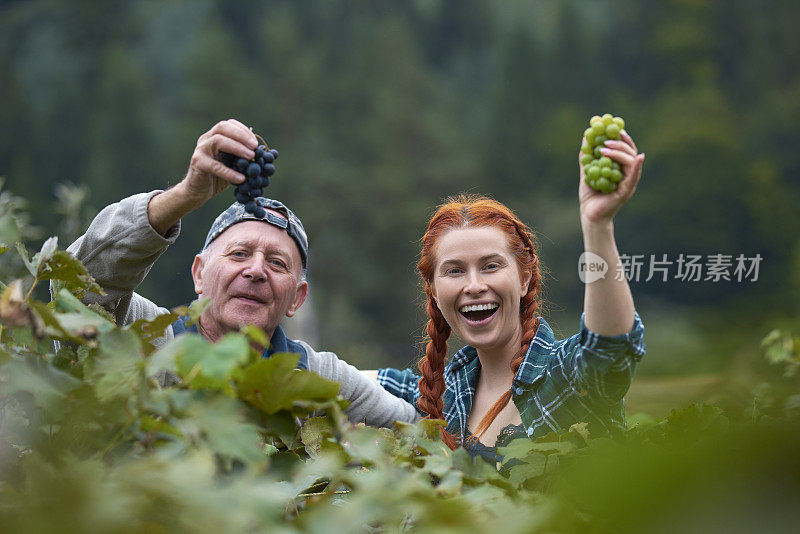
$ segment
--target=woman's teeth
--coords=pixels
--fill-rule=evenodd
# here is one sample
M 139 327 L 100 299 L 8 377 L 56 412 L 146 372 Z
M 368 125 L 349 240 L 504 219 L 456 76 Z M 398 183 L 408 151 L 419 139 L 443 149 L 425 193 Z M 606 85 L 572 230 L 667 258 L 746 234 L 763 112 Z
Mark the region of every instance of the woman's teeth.
M 469 312 L 491 310 L 497 308 L 499 305 L 496 303 L 492 303 L 488 304 L 482 304 L 470 305 L 462 306 L 459 310 L 460 312 L 465 313 Z

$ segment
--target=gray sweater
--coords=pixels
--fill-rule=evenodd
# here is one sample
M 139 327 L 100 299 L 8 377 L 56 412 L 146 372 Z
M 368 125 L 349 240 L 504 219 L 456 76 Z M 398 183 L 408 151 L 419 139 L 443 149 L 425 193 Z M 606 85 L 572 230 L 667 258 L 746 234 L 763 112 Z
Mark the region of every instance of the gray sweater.
M 180 222 L 168 230 L 165 237 L 158 234 L 150 225 L 147 212 L 149 200 L 160 190 L 129 197 L 102 210 L 94 219 L 84 235 L 66 249 L 86 265 L 89 272 L 106 292 L 106 297 L 88 293 L 84 303 L 98 303 L 114 314 L 118 325 L 127 325 L 141 318 L 150 319 L 169 311 L 135 292 L 157 259 L 179 236 Z M 330 380 L 341 384 L 340 395 L 351 402 L 346 411 L 349 421 L 362 422 L 375 426 L 391 426 L 395 420 L 413 423 L 419 416 L 412 405 L 390 394 L 375 381 L 367 377 L 331 352 L 319 352 L 303 341 L 294 340 L 306 349 L 310 370 Z M 163 336 L 153 343 L 159 348 L 175 336 L 170 327 Z

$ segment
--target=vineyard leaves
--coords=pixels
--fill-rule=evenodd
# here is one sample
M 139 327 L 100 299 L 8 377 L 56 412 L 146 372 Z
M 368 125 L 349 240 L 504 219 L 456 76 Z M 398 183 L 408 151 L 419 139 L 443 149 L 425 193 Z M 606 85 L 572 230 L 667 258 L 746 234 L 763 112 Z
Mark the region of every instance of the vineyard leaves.
M 171 531 L 206 532 L 349 532 L 353 531 L 552 532 L 603 531 L 640 532 L 642 524 L 662 525 L 665 531 L 676 530 L 676 516 L 664 516 L 659 510 L 680 508 L 688 499 L 701 502 L 713 493 L 718 501 L 741 503 L 723 512 L 689 510 L 679 517 L 680 528 L 729 521 L 747 525 L 761 520 L 766 528 L 780 526 L 763 517 L 789 517 L 800 488 L 792 473 L 800 472 L 800 429 L 796 385 L 785 394 L 776 386 L 765 389 L 772 400 L 737 412 L 701 404 L 674 411 L 665 419 L 638 425 L 615 439 L 589 435 L 583 422 L 535 440 L 518 439 L 499 449 L 502 459 L 497 465 L 471 457 L 464 449 L 450 450 L 438 439 L 443 420 L 424 420 L 417 425 L 399 424 L 392 430 L 353 425 L 345 419 L 338 385 L 308 371 L 297 370 L 298 354 L 275 354 L 265 359 L 250 345 L 264 345 L 265 335 L 251 327 L 210 344 L 196 334 L 182 335 L 156 350 L 152 343 L 182 314 L 197 320 L 206 302 L 120 328 L 105 310 L 85 306 L 76 296 L 93 289 L 93 282 L 50 241 L 30 263 L 31 279 L 9 283 L 0 299 L 3 323 L 0 333 L 0 501 L 0 523 L 10 532 L 76 531 L 85 532 Z M 773 362 L 794 366 L 797 345 L 773 334 L 765 346 Z M 59 288 L 52 303 L 36 302 L 21 289 L 48 278 Z M 736 493 L 766 480 L 781 488 L 784 499 L 768 500 L 769 491 Z M 56 353 L 50 340 L 63 342 Z

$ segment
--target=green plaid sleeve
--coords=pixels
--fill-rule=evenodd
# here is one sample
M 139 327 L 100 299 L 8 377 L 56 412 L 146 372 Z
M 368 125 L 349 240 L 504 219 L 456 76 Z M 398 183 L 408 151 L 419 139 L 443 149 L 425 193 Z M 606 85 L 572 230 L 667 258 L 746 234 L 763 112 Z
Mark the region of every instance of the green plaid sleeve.
M 644 326 L 639 315 L 635 313 L 634 323 L 630 332 L 615 336 L 603 336 L 589 330 L 584 323 L 584 314 L 581 315 L 580 332 L 577 338 L 578 345 L 577 350 L 567 352 L 564 363 L 566 369 L 571 370 L 574 381 L 596 399 L 614 403 L 619 402 L 628 391 L 638 363 L 647 351 L 644 342 Z

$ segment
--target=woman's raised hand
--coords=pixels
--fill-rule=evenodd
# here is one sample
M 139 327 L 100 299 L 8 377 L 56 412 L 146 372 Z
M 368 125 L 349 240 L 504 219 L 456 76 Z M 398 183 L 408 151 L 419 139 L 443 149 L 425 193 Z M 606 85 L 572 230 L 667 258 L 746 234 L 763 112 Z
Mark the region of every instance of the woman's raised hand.
M 610 222 L 622 206 L 633 194 L 641 177 L 642 166 L 646 155 L 639 153 L 633 140 L 624 129 L 620 134 L 620 140 L 606 140 L 604 148 L 601 149 L 602 154 L 619 163 L 622 177 L 616 190 L 611 193 L 604 193 L 591 188 L 585 181 L 585 175 L 583 167 L 580 162 L 581 152 L 578 153 L 580 178 L 579 191 L 580 214 L 582 222 L 591 223 L 599 223 Z M 584 137 L 583 144 L 587 143 Z

